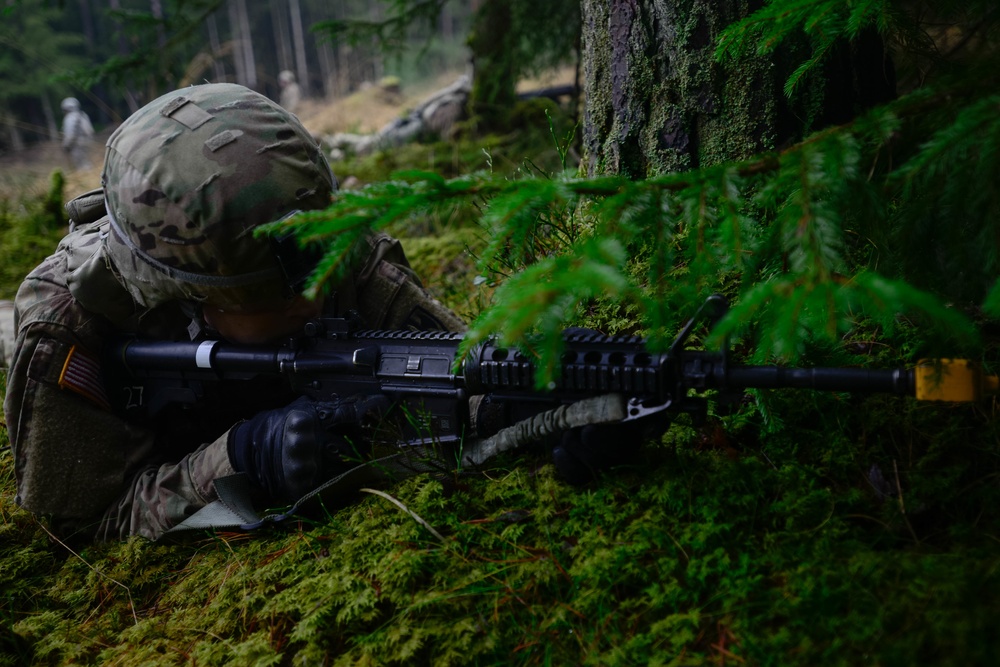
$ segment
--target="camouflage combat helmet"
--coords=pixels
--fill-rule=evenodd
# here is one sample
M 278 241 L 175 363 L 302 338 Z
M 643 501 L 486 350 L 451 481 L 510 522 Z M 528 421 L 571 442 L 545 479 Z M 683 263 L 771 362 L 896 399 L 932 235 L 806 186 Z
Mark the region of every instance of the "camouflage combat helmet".
M 154 100 L 127 119 L 108 140 L 102 179 L 110 222 L 107 249 L 128 290 L 139 304 L 150 308 L 173 300 L 188 300 L 236 311 L 254 309 L 292 296 L 296 280 L 302 278 L 302 257 L 291 238 L 279 243 L 272 238 L 254 237 L 254 228 L 295 211 L 326 207 L 337 184 L 321 149 L 295 117 L 264 96 L 234 84 L 208 84 L 181 89 Z

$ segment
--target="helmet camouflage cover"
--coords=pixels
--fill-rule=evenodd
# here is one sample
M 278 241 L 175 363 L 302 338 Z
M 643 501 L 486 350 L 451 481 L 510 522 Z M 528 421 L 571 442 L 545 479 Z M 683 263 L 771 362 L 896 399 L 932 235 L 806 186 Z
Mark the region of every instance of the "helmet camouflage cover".
M 272 239 L 253 236 L 254 228 L 295 211 L 327 207 L 337 183 L 319 146 L 294 116 L 264 96 L 234 84 L 208 84 L 181 89 L 158 98 L 128 118 L 108 140 L 102 182 L 104 186 L 111 229 L 106 242 L 108 252 L 132 296 L 139 304 L 151 308 L 170 301 L 188 300 L 231 310 L 253 310 L 291 297 L 296 280 L 289 275 L 289 265 L 295 263 L 294 242 L 278 244 Z

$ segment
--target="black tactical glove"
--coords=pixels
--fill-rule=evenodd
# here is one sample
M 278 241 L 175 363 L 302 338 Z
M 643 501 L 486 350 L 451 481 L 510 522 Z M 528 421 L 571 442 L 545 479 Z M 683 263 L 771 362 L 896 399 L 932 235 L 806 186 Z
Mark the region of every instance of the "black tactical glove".
M 641 417 L 641 419 L 602 424 L 593 424 L 569 430 L 561 434 L 558 443 L 552 450 L 553 461 L 560 476 L 570 484 L 580 485 L 594 479 L 600 471 L 616 466 L 632 463 L 636 460 L 642 444 L 655 434 L 664 432 L 669 425 L 669 416 L 665 412 Z
M 639 449 L 641 442 L 641 434 L 634 426 L 623 424 L 612 424 L 590 425 L 564 432 L 552 452 L 553 461 L 560 476 L 569 483 L 575 485 L 583 484 L 595 478 L 600 471 L 632 461 Z
M 390 402 L 383 395 L 359 396 L 331 401 L 316 401 L 303 397 L 283 408 L 262 412 L 232 428 L 228 438 L 228 456 L 235 470 L 245 473 L 255 485 L 261 488 L 275 501 L 294 502 L 340 471 L 345 470 L 367 454 L 369 438 L 367 432 Z

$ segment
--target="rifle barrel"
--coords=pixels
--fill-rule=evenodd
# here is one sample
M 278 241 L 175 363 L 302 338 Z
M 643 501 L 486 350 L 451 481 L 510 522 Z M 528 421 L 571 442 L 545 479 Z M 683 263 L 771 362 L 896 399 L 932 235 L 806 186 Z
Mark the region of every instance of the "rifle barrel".
M 216 341 L 194 342 L 179 342 L 126 340 L 111 348 L 111 355 L 132 372 L 146 373 L 160 371 L 186 372 L 205 371 L 224 373 L 232 371 L 259 373 L 277 373 L 285 356 L 277 346 L 237 346 Z
M 903 369 L 878 370 L 855 368 L 788 368 L 776 366 L 733 366 L 728 369 L 727 382 L 731 388 L 802 388 L 831 391 L 886 393 L 913 396 L 915 391 L 914 371 Z

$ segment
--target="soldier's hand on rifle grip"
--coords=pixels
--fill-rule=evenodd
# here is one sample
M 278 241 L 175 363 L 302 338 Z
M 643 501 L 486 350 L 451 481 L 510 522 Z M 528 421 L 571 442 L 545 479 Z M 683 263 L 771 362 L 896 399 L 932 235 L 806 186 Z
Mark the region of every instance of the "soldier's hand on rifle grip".
M 372 436 L 382 417 L 389 409 L 391 402 L 386 396 L 379 394 L 373 395 L 358 395 L 331 401 L 317 403 L 317 414 L 329 438 L 323 452 L 323 481 L 337 473 L 357 464 L 369 455 Z
M 388 400 L 381 396 L 369 397 L 354 397 L 329 401 L 317 401 L 303 397 L 283 408 L 262 412 L 232 428 L 228 437 L 228 455 L 234 469 L 245 474 L 272 499 L 283 502 L 295 501 L 344 468 L 352 458 L 364 456 L 367 446 L 366 429 L 370 423 L 386 406 Z
M 635 428 L 627 425 L 613 424 L 609 425 L 590 425 L 568 431 L 562 434 L 558 443 L 552 450 L 553 461 L 560 476 L 569 483 L 575 485 L 582 485 L 596 478 L 599 472 L 634 460 L 640 446 L 640 437 Z
M 553 461 L 560 476 L 570 484 L 581 485 L 593 480 L 600 472 L 610 468 L 635 462 L 642 444 L 654 433 L 665 431 L 670 421 L 665 412 L 632 420 L 614 423 L 592 424 L 563 432 L 552 452 Z

